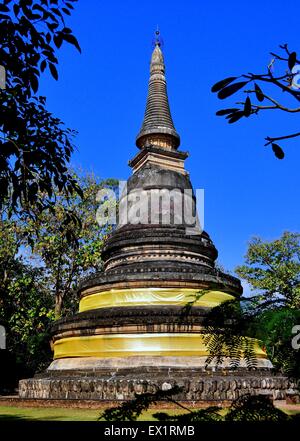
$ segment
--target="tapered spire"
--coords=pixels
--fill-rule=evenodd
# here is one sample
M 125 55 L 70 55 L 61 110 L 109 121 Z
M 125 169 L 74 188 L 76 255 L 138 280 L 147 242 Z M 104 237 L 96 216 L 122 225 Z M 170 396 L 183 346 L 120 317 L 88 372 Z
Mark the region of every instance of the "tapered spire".
M 159 36 L 159 31 L 156 31 L 156 36 L 155 47 L 152 54 L 150 66 L 150 76 L 146 109 L 141 129 L 136 139 L 136 145 L 141 148 L 151 145 L 162 147 L 169 149 L 176 149 L 180 143 L 180 138 L 175 129 L 171 115 L 167 93 L 165 74 L 165 67 L 163 55 L 161 48 L 161 42 Z

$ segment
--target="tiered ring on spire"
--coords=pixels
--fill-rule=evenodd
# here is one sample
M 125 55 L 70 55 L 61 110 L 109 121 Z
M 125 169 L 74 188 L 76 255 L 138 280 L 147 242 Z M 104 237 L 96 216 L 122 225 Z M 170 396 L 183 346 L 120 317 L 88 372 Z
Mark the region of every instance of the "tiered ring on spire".
M 149 145 L 154 145 L 170 149 L 176 149 L 180 143 L 180 138 L 175 129 L 171 115 L 167 93 L 165 74 L 165 68 L 163 56 L 159 41 L 156 41 L 154 50 L 152 54 L 150 69 L 150 76 L 146 109 L 142 126 L 140 131 L 136 139 L 136 144 L 140 149 Z

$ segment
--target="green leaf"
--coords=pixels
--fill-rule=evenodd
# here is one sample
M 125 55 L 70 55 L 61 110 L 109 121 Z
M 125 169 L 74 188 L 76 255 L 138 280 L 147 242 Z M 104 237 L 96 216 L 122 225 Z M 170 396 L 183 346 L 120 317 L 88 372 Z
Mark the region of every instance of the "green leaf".
M 244 109 L 244 113 L 245 117 L 249 117 L 251 114 L 252 107 L 251 105 L 251 101 L 249 96 L 248 95 L 245 101 Z
M 258 85 L 257 83 L 254 83 L 255 88 L 255 92 L 257 100 L 260 102 L 262 102 L 264 99 L 263 93 L 261 89 Z
M 216 83 L 212 86 L 211 90 L 213 93 L 216 92 L 220 91 L 222 89 L 232 82 L 238 78 L 236 77 L 229 77 L 227 78 L 222 80 Z
M 283 159 L 285 155 L 282 149 L 278 144 L 274 143 L 272 143 L 272 149 L 275 155 L 278 159 Z
M 232 95 L 245 86 L 248 82 L 249 81 L 244 81 L 242 82 L 238 82 L 232 85 L 228 86 L 221 90 L 218 94 L 218 98 L 220 99 L 224 99 Z
M 288 65 L 290 70 L 292 70 L 295 65 L 297 59 L 297 55 L 296 52 L 291 52 L 293 53 L 290 53 L 288 60 Z

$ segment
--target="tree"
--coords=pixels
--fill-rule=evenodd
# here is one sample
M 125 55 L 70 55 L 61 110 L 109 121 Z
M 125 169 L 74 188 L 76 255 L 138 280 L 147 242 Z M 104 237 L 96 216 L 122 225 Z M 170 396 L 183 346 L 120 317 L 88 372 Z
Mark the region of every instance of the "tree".
M 70 28 L 66 27 L 65 16 L 70 16 L 75 0 L 21 0 L 17 2 L 10 0 L 3 0 L 0 4 L 0 62 L 6 73 L 6 87 L 0 91 L 0 208 L 9 201 L 9 216 L 14 213 L 23 214 L 32 213 L 32 206 L 39 210 L 53 205 L 53 193 L 57 189 L 67 195 L 74 190 L 81 192 L 73 176 L 68 173 L 67 165 L 72 152 L 74 131 L 65 127 L 62 121 L 50 113 L 46 108 L 46 98 L 37 95 L 41 73 L 48 69 L 54 79 L 58 80 L 56 50 L 65 42 L 72 44 L 80 51 L 79 45 Z
M 265 421 L 280 422 L 287 421 L 291 418 L 283 411 L 275 407 L 274 405 L 268 396 L 259 395 L 257 396 L 252 396 L 248 394 L 240 397 L 233 402 L 228 412 L 225 416 L 225 421 L 238 421 L 242 422 L 253 421 Z
M 300 324 L 300 309 L 282 308 L 272 309 L 269 311 L 265 311 L 257 316 L 254 321 L 253 327 L 255 330 L 256 337 L 262 341 L 275 369 L 292 378 L 300 379 L 300 349 L 293 348 L 292 341 L 295 336 L 293 329 Z
M 271 52 L 272 59 L 270 63 L 267 67 L 266 73 L 260 74 L 249 73 L 238 76 L 232 76 L 224 79 L 216 83 L 212 88 L 212 92 L 218 93 L 218 99 L 225 99 L 233 95 L 243 89 L 247 95 L 246 99 L 236 102 L 240 107 L 235 106 L 230 108 L 220 110 L 215 113 L 219 116 L 225 116 L 229 123 L 235 123 L 244 117 L 248 118 L 252 115 L 257 115 L 264 111 L 271 110 L 278 110 L 289 113 L 296 113 L 300 112 L 300 85 L 299 81 L 300 77 L 300 62 L 295 51 L 291 52 L 288 48 L 288 44 L 285 44 L 280 46 L 284 54 L 280 55 Z M 300 131 L 293 133 L 275 137 L 267 136 L 265 146 L 271 145 L 275 156 L 279 159 L 284 159 L 284 153 L 281 147 L 277 143 L 277 141 L 294 138 L 300 136 Z M 284 69 L 275 76 L 273 72 L 275 63 L 285 65 Z M 294 106 L 290 104 L 290 98 L 297 104 Z M 280 98 L 277 98 L 274 92 L 280 92 Z M 282 98 L 285 98 L 285 102 L 282 102 Z M 243 81 L 235 81 L 241 79 Z
M 54 304 L 43 268 L 35 268 L 27 262 L 19 253 L 22 242 L 19 225 L 12 220 L 0 222 L 0 320 L 6 328 L 7 338 L 7 346 L 16 359 L 19 375 L 25 373 L 30 375 L 44 367 L 51 354 L 49 345 L 48 330 L 49 325 L 54 318 L 53 308 Z
M 256 237 L 251 240 L 245 258 L 247 264 L 236 267 L 236 273 L 249 284 L 253 290 L 259 290 L 259 295 L 256 295 L 253 300 L 257 301 L 258 307 L 263 309 L 267 306 L 272 305 L 277 305 L 286 306 L 292 308 L 300 308 L 300 234 L 296 233 L 285 232 L 280 239 L 269 242 L 263 242 L 262 239 Z
M 169 402 L 175 402 L 172 397 L 172 396 L 177 394 L 181 391 L 181 387 L 175 386 L 168 390 L 163 390 L 158 388 L 154 393 L 135 394 L 135 398 L 129 401 L 125 401 L 119 406 L 106 409 L 101 415 L 100 413 L 99 420 L 103 419 L 107 421 L 136 421 L 138 417 L 142 414 L 142 412 L 148 409 L 150 405 L 162 400 Z
M 20 373 L 26 371 L 31 374 L 44 368 L 51 357 L 49 341 L 49 327 L 54 318 L 53 305 L 53 298 L 50 291 L 45 283 L 46 278 L 42 270 L 24 264 L 21 259 L 16 259 L 14 271 L 10 273 L 10 278 L 9 283 L 5 292 L 5 296 L 1 296 L 0 303 L 0 319 L 5 325 L 7 336 L 7 345 L 9 349 L 15 356 Z
M 80 280 L 92 272 L 98 271 L 102 269 L 101 253 L 104 240 L 111 227 L 110 225 L 99 226 L 96 220 L 96 214 L 99 203 L 96 198 L 97 192 L 106 187 L 115 187 L 116 181 L 112 180 L 99 180 L 92 174 L 76 175 L 73 171 L 72 175 L 80 185 L 82 192 L 81 198 L 74 190 L 66 199 L 64 194 L 59 192 L 55 194 L 56 203 L 52 211 L 44 210 L 26 222 L 26 234 L 31 238 L 32 253 L 37 265 L 42 265 L 45 269 L 50 287 L 55 299 L 55 319 L 59 318 L 64 312 L 64 315 L 77 309 L 77 291 Z M 72 217 L 66 210 L 66 206 L 72 213 Z
M 160 421 L 175 421 L 180 423 L 195 422 L 241 421 L 245 422 L 250 421 L 288 421 L 293 420 L 293 416 L 289 416 L 284 412 L 276 408 L 269 397 L 261 395 L 253 396 L 246 394 L 233 401 L 225 415 L 220 412 L 221 409 L 215 406 L 211 406 L 203 409 L 192 410 L 183 405 L 174 398 L 182 389 L 175 385 L 171 389 L 164 391 L 158 388 L 155 392 L 151 393 L 135 394 L 135 398 L 118 406 L 107 409 L 100 415 L 99 420 L 112 421 L 136 421 L 138 417 L 152 405 L 164 401 L 174 404 L 185 411 L 184 413 L 170 415 L 165 412 L 158 412 L 153 414 L 154 418 Z M 298 417 L 294 417 L 296 421 Z
M 255 366 L 255 354 L 249 337 L 260 340 L 275 368 L 287 375 L 294 378 L 300 378 L 300 350 L 292 348 L 293 327 L 300 322 L 300 234 L 296 233 L 285 232 L 280 239 L 269 242 L 264 242 L 259 238 L 255 238 L 250 242 L 246 257 L 246 264 L 236 268 L 237 274 L 248 283 L 255 292 L 254 296 L 244 297 L 227 302 L 213 309 L 207 318 L 206 322 L 208 334 L 205 338 L 210 354 L 207 361 L 215 360 L 220 364 L 226 356 L 232 357 L 232 366 L 236 368 L 243 356 L 249 365 Z
M 19 233 L 18 223 L 12 220 L 8 220 L 3 217 L 3 212 L 4 211 L 0 212 L 1 216 L 0 229 L 0 290 L 4 292 L 9 282 L 10 272 L 13 267 L 14 269 L 15 261 L 15 257 L 19 250 L 22 240 Z
M 32 375 L 35 371 L 43 369 L 51 359 L 49 343 L 49 329 L 54 319 L 77 309 L 77 290 L 80 279 L 92 272 L 101 270 L 101 249 L 105 236 L 111 229 L 110 225 L 99 226 L 96 221 L 96 211 L 101 203 L 96 197 L 99 189 L 116 186 L 116 181 L 110 180 L 102 181 L 91 174 L 77 173 L 70 171 L 70 175 L 79 182 L 83 190 L 83 198 L 74 191 L 67 197 L 63 192 L 55 191 L 55 205 L 52 210 L 36 211 L 32 217 L 24 219 L 16 216 L 8 217 L 4 208 L 1 212 L 0 227 L 0 322 L 5 325 L 7 332 L 7 343 L 9 351 L 16 355 L 20 376 Z M 78 222 L 65 210 L 66 204 L 72 211 Z M 112 202 L 104 200 L 104 205 Z

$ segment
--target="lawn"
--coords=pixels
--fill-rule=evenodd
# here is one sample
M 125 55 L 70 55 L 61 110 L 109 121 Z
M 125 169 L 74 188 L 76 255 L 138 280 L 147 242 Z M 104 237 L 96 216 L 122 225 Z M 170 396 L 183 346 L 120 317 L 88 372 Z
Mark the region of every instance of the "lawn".
M 99 409 L 81 409 L 59 408 L 27 408 L 8 406 L 0 406 L 0 420 L 19 420 L 17 419 L 25 420 L 68 421 L 96 421 L 103 410 Z M 143 413 L 139 419 L 141 421 L 145 421 L 154 420 L 151 414 L 158 412 L 158 409 L 153 409 Z M 170 414 L 175 413 L 181 413 L 181 410 L 167 409 L 162 410 Z
M 33 408 L 10 406 L 0 406 L 0 420 L 29 420 L 52 421 L 97 421 L 98 418 L 103 409 L 82 409 L 60 408 Z M 180 409 L 168 409 L 164 408 L 162 409 L 156 408 L 144 412 L 138 420 L 141 421 L 158 421 L 151 416 L 157 412 L 163 411 L 169 414 L 177 414 L 185 412 Z M 300 412 L 298 405 L 295 409 L 282 409 L 288 414 L 292 415 Z M 224 413 L 224 409 L 219 413 Z

